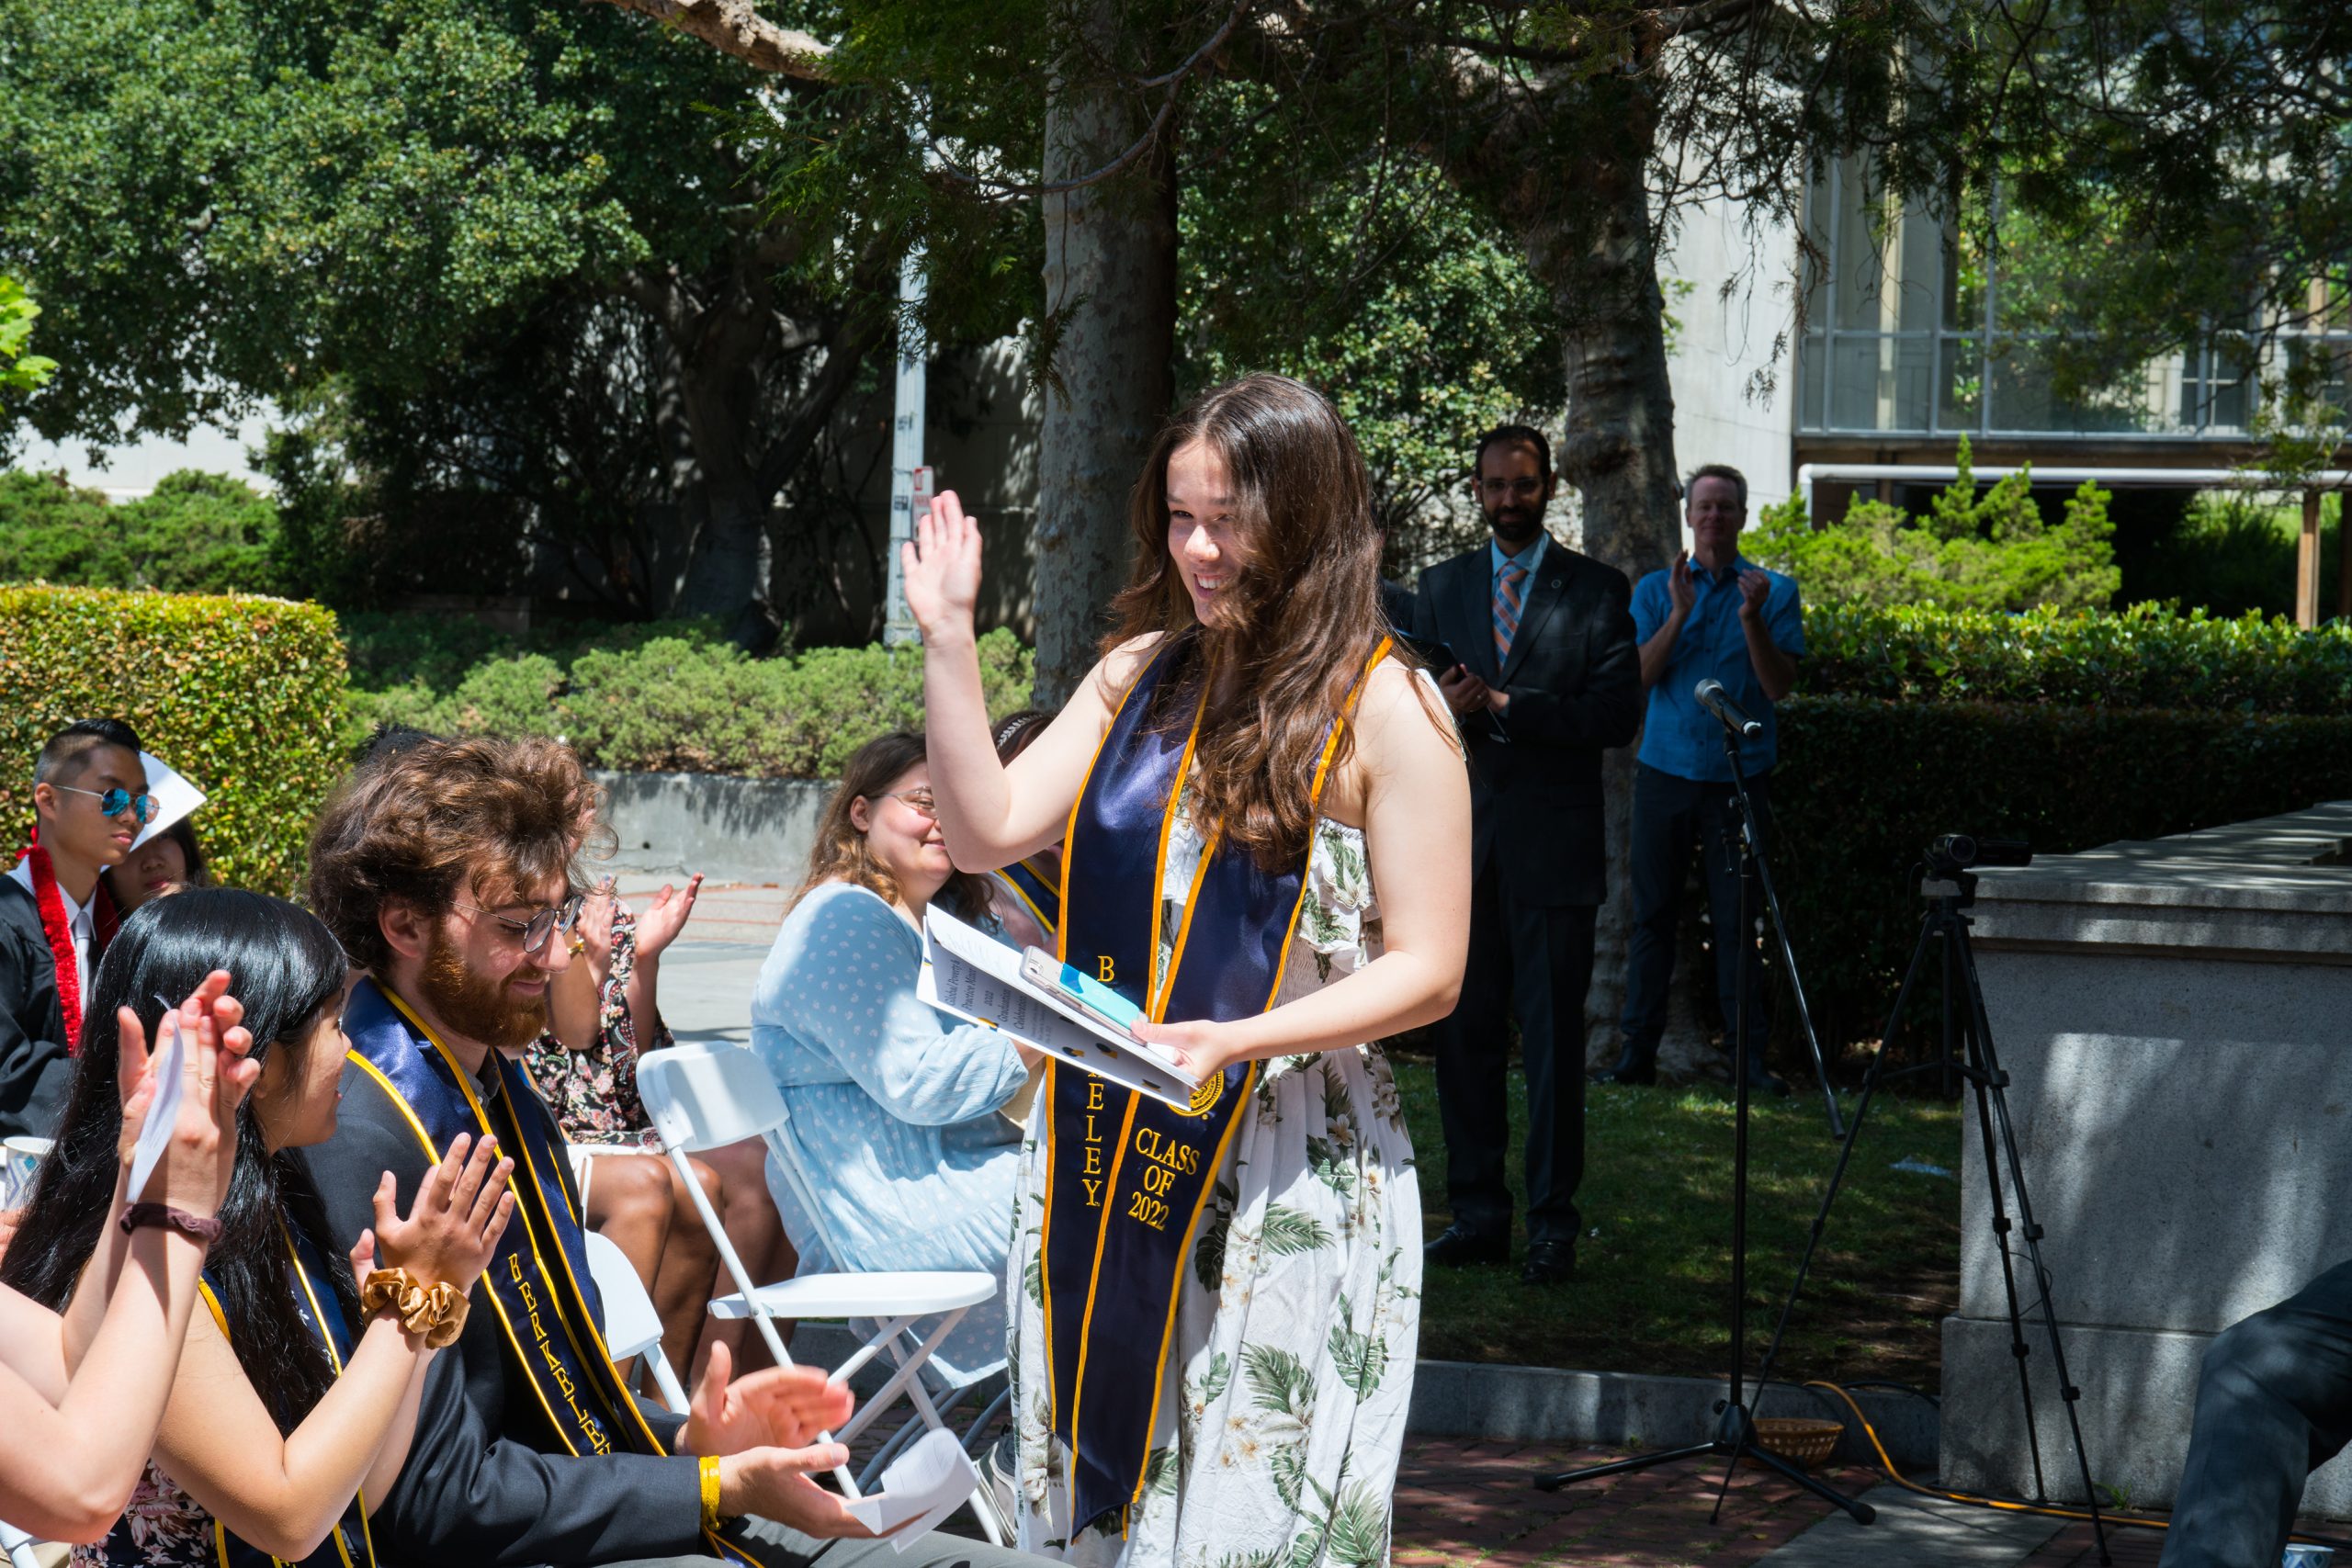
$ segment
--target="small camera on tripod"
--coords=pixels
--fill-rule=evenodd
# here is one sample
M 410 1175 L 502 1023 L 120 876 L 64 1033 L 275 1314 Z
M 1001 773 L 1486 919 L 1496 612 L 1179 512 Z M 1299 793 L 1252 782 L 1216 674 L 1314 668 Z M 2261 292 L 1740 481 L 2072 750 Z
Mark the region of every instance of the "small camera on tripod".
M 2020 868 L 2030 863 L 2033 856 L 2030 845 L 2023 840 L 1983 839 L 1964 833 L 1950 833 L 1931 840 L 1925 850 L 1925 863 L 1929 875 L 1951 879 L 1967 869 L 1980 865 Z

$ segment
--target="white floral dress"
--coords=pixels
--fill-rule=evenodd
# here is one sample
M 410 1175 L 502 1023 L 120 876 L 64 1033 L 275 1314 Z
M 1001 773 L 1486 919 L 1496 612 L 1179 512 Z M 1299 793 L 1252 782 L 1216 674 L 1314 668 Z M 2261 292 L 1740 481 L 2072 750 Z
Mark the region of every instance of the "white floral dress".
M 1377 1048 L 1368 1045 L 1268 1061 L 1233 1136 L 1181 1280 L 1175 1329 L 1142 1498 L 1122 1526 L 1115 1514 L 1070 1540 L 1066 1449 L 1052 1436 L 1039 1251 L 1046 1162 L 1035 1125 L 1024 1146 L 1007 1290 L 1014 1306 L 1008 1347 L 1019 1420 L 1019 1547 L 1076 1563 L 1138 1568 L 1310 1568 L 1388 1562 L 1392 1495 L 1413 1382 L 1420 1301 L 1422 1225 L 1413 1156 L 1390 1066 Z M 1327 820 L 1317 823 L 1301 922 L 1277 998 L 1278 1005 L 1333 983 L 1377 956 L 1380 923 L 1360 830 Z M 1202 846 L 1181 811 L 1163 878 L 1162 958 Z

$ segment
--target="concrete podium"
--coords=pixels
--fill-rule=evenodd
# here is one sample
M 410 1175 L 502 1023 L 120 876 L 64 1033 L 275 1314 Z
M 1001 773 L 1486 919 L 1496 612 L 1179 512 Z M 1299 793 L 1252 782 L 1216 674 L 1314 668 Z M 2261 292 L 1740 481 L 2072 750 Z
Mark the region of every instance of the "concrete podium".
M 2123 842 L 1983 874 L 1972 936 L 2043 1244 L 2095 1481 L 2141 1506 L 2171 1502 L 2186 1449 L 2200 1356 L 2213 1333 L 2290 1295 L 2312 1275 L 2352 1256 L 2352 800 L 2149 842 Z M 2033 1481 L 1973 1111 L 1965 1116 L 1961 1303 L 1943 1326 L 1942 1473 L 1947 1485 L 2030 1495 Z M 2030 1318 L 2027 1337 L 2045 1476 L 2052 1496 L 2075 1500 L 2081 1491 L 2044 1333 Z M 2313 1475 L 2305 1510 L 2352 1517 L 2352 1459 L 2338 1459 Z M 2021 1245 L 2014 1243 L 2021 1304 L 2036 1300 Z

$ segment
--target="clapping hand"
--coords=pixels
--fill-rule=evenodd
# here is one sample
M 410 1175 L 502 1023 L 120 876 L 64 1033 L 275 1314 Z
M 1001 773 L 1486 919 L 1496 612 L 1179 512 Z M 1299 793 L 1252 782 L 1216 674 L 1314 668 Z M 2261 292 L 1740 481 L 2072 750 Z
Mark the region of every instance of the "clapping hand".
M 808 1477 L 846 1464 L 849 1451 L 841 1443 L 815 1440 L 847 1421 L 854 1405 L 851 1391 L 810 1367 L 767 1368 L 738 1381 L 730 1380 L 731 1358 L 726 1344 L 714 1344 L 676 1443 L 680 1453 L 719 1456 L 722 1514 L 757 1513 L 817 1539 L 869 1539 L 873 1533 L 847 1511 L 843 1498 L 818 1486 Z
M 641 963 L 657 957 L 675 939 L 692 913 L 703 875 L 695 873 L 682 892 L 666 884 L 652 897 L 646 908 L 637 916 L 637 959 Z
M 130 1194 L 131 1201 L 159 1201 L 199 1218 L 211 1216 L 225 1199 L 237 1159 L 237 1111 L 260 1071 L 247 1057 L 252 1037 L 242 1026 L 243 1005 L 227 994 L 232 976 L 215 969 L 177 1009 L 158 1021 L 158 1044 L 166 1027 L 179 1031 L 185 1043 L 181 1092 L 171 1141 L 144 1193 Z M 162 1086 L 156 1081 L 157 1055 L 150 1055 L 143 1027 L 131 1008 L 118 1009 L 118 1083 L 123 1114 L 118 1156 L 126 1168 L 132 1163 L 139 1140 Z
M 618 904 L 614 889 L 615 879 L 609 874 L 584 897 L 573 930 L 581 944 L 580 955 L 585 960 L 594 993 L 599 996 L 612 968 L 612 930 Z
M 944 491 L 934 498 L 930 511 L 916 520 L 915 538 L 901 547 L 903 589 L 909 611 L 927 641 L 958 635 L 970 637 L 981 572 L 981 543 L 977 521 L 967 514 L 954 491 Z
M 1695 606 L 1695 586 L 1692 577 L 1690 551 L 1679 550 L 1668 570 L 1668 587 L 1671 612 L 1678 615 L 1687 615 Z
M 514 1210 L 515 1199 L 507 1187 L 514 1161 L 498 1158 L 496 1139 L 486 1137 L 475 1144 L 468 1134 L 455 1137 L 442 1160 L 426 1174 L 404 1219 L 396 1213 L 394 1176 L 385 1171 L 374 1196 L 376 1222 L 373 1233 L 364 1232 L 351 1257 L 355 1276 L 364 1279 L 379 1247 L 385 1266 L 405 1269 L 424 1286 L 446 1282 L 461 1294 L 469 1292 L 488 1263 Z
M 1766 571 L 1750 568 L 1739 572 L 1738 584 L 1742 597 L 1740 614 L 1743 619 L 1753 620 L 1762 613 L 1770 589 L 1770 577 Z

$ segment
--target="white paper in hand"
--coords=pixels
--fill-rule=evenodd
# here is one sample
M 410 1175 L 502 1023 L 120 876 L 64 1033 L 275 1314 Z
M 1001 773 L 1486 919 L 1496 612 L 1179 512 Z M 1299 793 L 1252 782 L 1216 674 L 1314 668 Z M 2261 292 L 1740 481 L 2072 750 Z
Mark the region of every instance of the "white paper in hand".
M 142 1201 L 146 1185 L 170 1141 L 182 1095 L 186 1049 L 180 1030 L 178 1010 L 167 1005 L 159 1027 L 153 1063 L 156 1089 L 135 1148 L 128 1192 L 130 1202 Z
M 916 1540 L 937 1526 L 980 1487 L 980 1478 L 953 1431 L 933 1430 L 919 1440 L 884 1470 L 881 1491 L 844 1504 L 848 1511 L 871 1530 L 889 1537 L 897 1551 L 904 1553 Z

